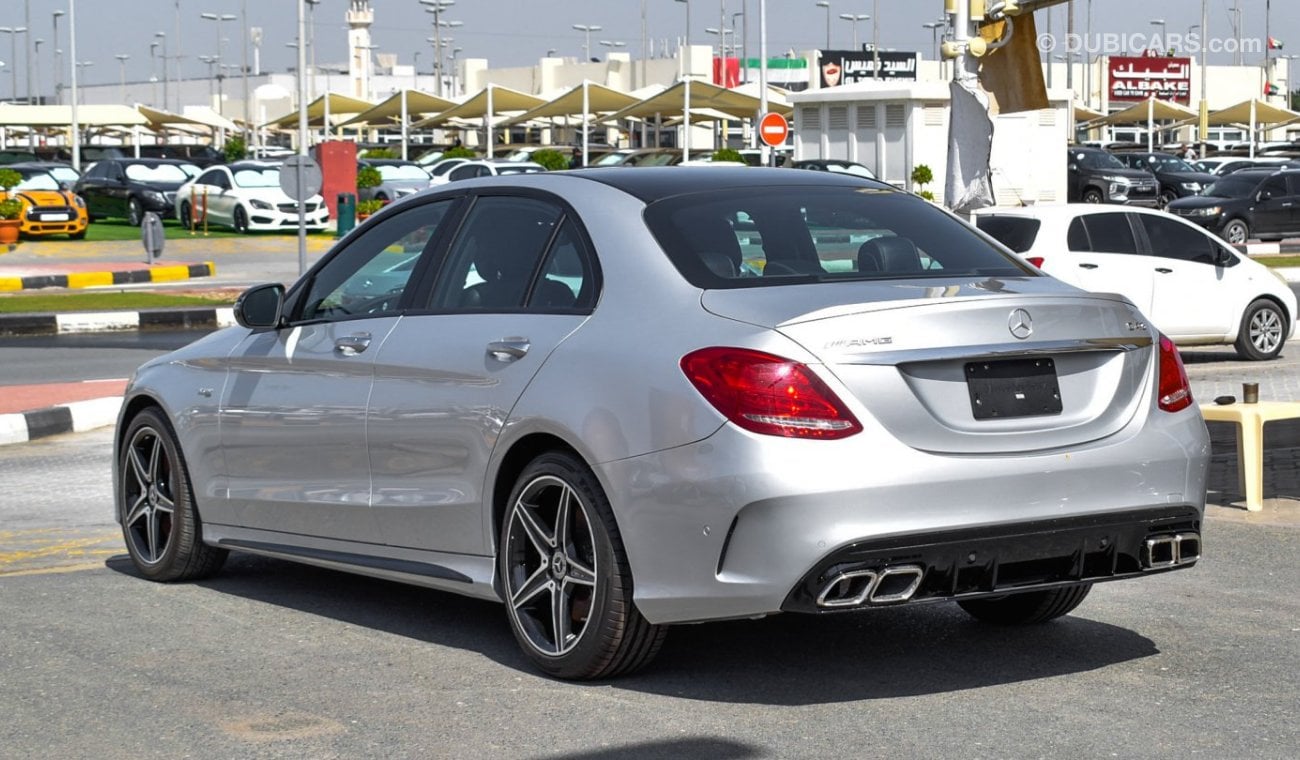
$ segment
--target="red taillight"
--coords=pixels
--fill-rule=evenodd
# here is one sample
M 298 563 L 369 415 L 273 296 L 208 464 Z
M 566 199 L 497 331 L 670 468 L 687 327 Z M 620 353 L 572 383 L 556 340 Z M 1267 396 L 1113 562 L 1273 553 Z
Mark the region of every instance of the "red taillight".
M 695 351 L 683 357 L 680 364 L 683 372 L 701 394 L 731 422 L 751 432 L 788 437 L 824 439 L 844 438 L 862 431 L 862 426 L 830 389 L 804 364 L 761 352 L 741 348 L 713 347 Z
M 1044 257 L 1032 256 L 1034 257 L 1027 257 L 1026 261 L 1035 267 L 1041 269 L 1045 260 Z
M 1158 404 L 1161 411 L 1176 412 L 1186 408 L 1193 403 L 1189 380 L 1179 353 L 1173 342 L 1166 336 L 1160 334 L 1160 342 Z

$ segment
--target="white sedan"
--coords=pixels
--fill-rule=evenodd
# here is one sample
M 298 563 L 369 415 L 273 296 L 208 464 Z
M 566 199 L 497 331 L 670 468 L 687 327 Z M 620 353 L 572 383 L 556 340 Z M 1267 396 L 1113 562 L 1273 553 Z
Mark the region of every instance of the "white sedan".
M 209 167 L 197 177 L 179 188 L 175 205 L 177 218 L 186 228 L 206 224 L 229 227 L 238 232 L 296 229 L 298 224 L 298 204 L 280 188 L 280 167 L 278 163 L 258 161 L 241 161 L 234 163 Z M 329 222 L 329 211 L 321 195 L 310 196 L 305 203 L 306 228 L 314 230 L 324 230 Z
M 1297 299 L 1282 276 L 1233 249 L 1228 243 L 1199 227 L 1163 212 L 1146 209 L 1075 204 L 983 209 L 975 213 L 975 225 L 1045 272 L 1086 291 L 1119 293 L 1134 303 L 1156 328 L 1182 346 L 1233 344 L 1244 360 L 1275 359 L 1295 330 Z
M 473 160 L 459 164 L 448 172 L 447 177 L 449 182 L 480 177 L 537 173 L 546 171 L 544 167 L 534 162 L 515 162 L 484 160 Z

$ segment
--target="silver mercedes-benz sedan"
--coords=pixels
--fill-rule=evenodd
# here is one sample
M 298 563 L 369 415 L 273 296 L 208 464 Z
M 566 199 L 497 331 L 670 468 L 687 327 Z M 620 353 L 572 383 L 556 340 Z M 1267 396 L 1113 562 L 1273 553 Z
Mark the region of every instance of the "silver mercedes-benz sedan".
M 256 553 L 502 601 L 518 644 L 542 671 L 563 678 L 600 678 L 630 672 L 652 660 L 670 624 L 952 601 L 979 619 L 1002 624 L 1035 623 L 1066 615 L 1095 583 L 1188 568 L 1199 558 L 1209 440 L 1176 348 L 1121 296 L 1086 293 L 1044 276 L 979 231 L 916 197 L 863 178 L 776 168 L 586 170 L 459 182 L 397 202 L 344 239 L 296 284 L 255 286 L 235 306 L 239 324 L 142 366 L 127 390 L 116 439 L 116 513 L 138 572 L 160 582 L 215 574 L 230 550 Z

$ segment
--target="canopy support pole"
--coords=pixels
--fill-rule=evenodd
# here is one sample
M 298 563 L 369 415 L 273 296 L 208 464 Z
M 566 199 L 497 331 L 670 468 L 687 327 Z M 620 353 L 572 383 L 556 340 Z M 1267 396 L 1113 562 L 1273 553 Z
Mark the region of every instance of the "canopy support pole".
M 1250 102 L 1250 130 L 1249 134 L 1250 146 L 1249 158 L 1255 159 L 1256 147 L 1257 114 L 1256 107 L 1256 101 L 1253 97 Z
M 486 154 L 489 160 L 494 159 L 494 138 L 492 122 L 494 109 L 493 102 L 493 85 L 489 84 L 487 87 L 487 110 L 485 116 L 485 131 L 487 139 Z
M 589 164 L 589 137 L 590 115 L 589 88 L 589 82 L 585 77 L 582 86 L 583 119 L 582 130 L 582 166 L 586 168 Z
M 1153 116 L 1154 112 L 1154 96 L 1148 97 L 1148 116 L 1147 120 L 1148 132 L 1148 152 L 1154 152 L 1154 120 Z
M 683 143 L 682 148 L 683 162 L 688 161 L 690 156 L 691 138 L 690 103 L 690 89 L 691 79 L 689 75 L 685 78 L 684 87 L 683 130 Z
M 408 112 L 407 91 L 404 87 L 401 92 L 401 157 L 403 161 L 408 160 L 408 139 L 409 135 L 408 130 Z

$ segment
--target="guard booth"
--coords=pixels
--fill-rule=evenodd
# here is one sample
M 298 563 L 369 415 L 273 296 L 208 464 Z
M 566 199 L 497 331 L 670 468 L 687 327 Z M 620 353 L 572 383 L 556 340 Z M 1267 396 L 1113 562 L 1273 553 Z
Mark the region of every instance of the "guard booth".
M 845 159 L 866 165 L 883 180 L 908 191 L 917 191 L 910 179 L 914 167 L 925 164 L 933 171 L 934 181 L 925 187 L 942 204 L 947 159 L 950 98 L 948 82 L 899 82 L 887 81 L 844 85 L 791 94 L 787 97 L 794 106 L 794 159 Z M 1072 136 L 1072 102 L 1068 89 L 1049 92 L 1049 109 L 995 116 L 991 163 L 993 185 L 998 205 L 1066 202 L 1067 184 L 1066 148 Z

